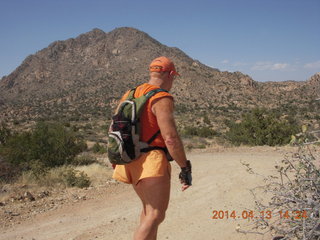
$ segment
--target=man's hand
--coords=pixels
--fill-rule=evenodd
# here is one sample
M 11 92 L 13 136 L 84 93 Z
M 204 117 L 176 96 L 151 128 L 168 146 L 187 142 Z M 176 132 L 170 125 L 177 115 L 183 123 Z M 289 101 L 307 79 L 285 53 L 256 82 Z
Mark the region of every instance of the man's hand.
M 186 190 L 186 189 L 192 185 L 192 168 L 191 163 L 188 159 L 187 161 L 187 165 L 186 167 L 182 167 L 179 176 L 180 181 L 183 185 L 182 187 L 182 191 Z

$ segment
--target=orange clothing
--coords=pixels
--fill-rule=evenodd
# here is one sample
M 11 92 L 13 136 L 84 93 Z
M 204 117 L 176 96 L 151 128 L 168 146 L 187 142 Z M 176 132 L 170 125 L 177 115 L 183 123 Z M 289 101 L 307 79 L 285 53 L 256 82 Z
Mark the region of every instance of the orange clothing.
M 148 100 L 141 115 L 140 122 L 141 120 L 140 127 L 141 125 L 140 139 L 141 141 L 146 142 L 159 130 L 159 128 L 156 117 L 152 112 L 151 108 L 154 101 L 163 97 L 169 97 L 173 99 L 172 95 L 170 93 L 166 92 L 158 92 Z M 145 83 L 139 86 L 138 86 L 135 92 L 134 97 L 136 98 L 141 96 L 152 90 L 159 88 L 159 87 Z M 150 145 L 150 146 L 154 146 L 165 147 L 165 143 L 160 133 L 158 135 Z M 122 97 L 121 101 L 124 101 L 127 97 L 128 96 L 130 91 L 129 91 Z
M 153 150 L 148 152 L 144 153 L 137 159 L 128 164 L 124 165 L 116 165 L 115 170 L 114 168 L 113 178 L 119 181 L 132 184 L 137 184 L 141 179 L 151 177 L 157 177 L 166 175 L 167 173 L 171 174 L 171 166 L 163 150 Z M 145 106 L 141 114 L 140 121 L 141 132 L 140 133 L 140 141 L 147 142 L 159 129 L 156 117 L 152 112 L 151 107 L 155 100 L 165 97 L 173 98 L 171 94 L 166 92 L 158 92 L 147 101 Z M 135 92 L 134 97 L 139 97 L 148 92 L 159 87 L 146 83 L 137 87 Z M 165 143 L 160 132 L 154 140 L 150 145 L 151 146 L 165 147 Z M 129 91 L 122 97 L 121 101 L 124 101 L 127 97 L 130 91 Z
M 124 165 L 116 165 L 114 172 L 112 177 L 117 180 L 126 183 L 135 185 L 142 179 L 150 177 L 158 177 L 167 175 L 171 176 L 171 164 L 167 159 L 163 150 L 153 150 L 146 153 L 142 153 L 142 155 L 137 159 L 128 164 Z

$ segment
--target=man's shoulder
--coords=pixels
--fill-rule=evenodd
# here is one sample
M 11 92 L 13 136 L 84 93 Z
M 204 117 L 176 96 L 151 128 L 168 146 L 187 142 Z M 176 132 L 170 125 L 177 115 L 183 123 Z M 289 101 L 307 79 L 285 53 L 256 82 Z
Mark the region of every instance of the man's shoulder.
M 172 97 L 168 96 L 160 98 L 154 100 L 152 103 L 152 111 L 156 116 L 156 113 L 163 112 L 173 112 L 174 107 L 174 103 Z

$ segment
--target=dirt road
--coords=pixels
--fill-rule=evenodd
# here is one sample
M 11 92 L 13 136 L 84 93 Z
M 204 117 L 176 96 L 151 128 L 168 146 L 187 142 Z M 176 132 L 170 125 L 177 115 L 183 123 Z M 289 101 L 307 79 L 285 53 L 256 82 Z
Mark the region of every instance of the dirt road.
M 282 159 L 286 150 L 266 147 L 258 148 L 247 148 L 217 149 L 211 152 L 201 153 L 191 153 L 187 155 L 193 164 L 193 186 L 185 192 L 181 192 L 177 177 L 178 173 L 177 165 L 173 163 L 171 199 L 166 219 L 159 229 L 158 239 L 187 240 L 245 240 L 272 239 L 268 235 L 244 234 L 236 232 L 237 225 L 242 230 L 249 222 L 241 218 L 241 211 L 253 209 L 254 202 L 249 190 L 263 181 L 256 176 L 248 174 L 240 161 L 248 163 L 259 173 L 268 174 L 274 172 L 274 163 Z M 87 200 L 65 205 L 55 210 L 39 214 L 29 219 L 13 226 L 0 229 L 0 240 L 24 239 L 29 240 L 79 240 L 100 239 L 109 240 L 125 240 L 132 239 L 132 234 L 137 224 L 141 205 L 130 186 L 123 184 L 108 187 L 106 191 Z M 230 211 L 236 210 L 237 219 L 212 219 L 214 211 Z

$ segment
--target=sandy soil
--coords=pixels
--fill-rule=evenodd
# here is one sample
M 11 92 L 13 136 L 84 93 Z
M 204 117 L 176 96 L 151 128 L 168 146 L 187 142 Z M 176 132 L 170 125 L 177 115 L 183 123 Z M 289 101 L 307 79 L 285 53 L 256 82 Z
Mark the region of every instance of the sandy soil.
M 195 152 L 187 154 L 193 165 L 193 186 L 185 192 L 181 192 L 177 176 L 179 170 L 174 162 L 173 165 L 171 198 L 166 220 L 160 227 L 157 239 L 188 240 L 248 240 L 271 239 L 270 235 L 245 234 L 237 232 L 236 228 L 244 229 L 250 222 L 241 218 L 231 219 L 212 219 L 214 210 L 231 211 L 236 210 L 237 216 L 241 216 L 241 211 L 254 209 L 254 199 L 248 190 L 262 183 L 262 179 L 254 175 L 248 174 L 241 162 L 249 163 L 257 172 L 267 175 L 275 172 L 274 166 L 276 162 L 281 161 L 286 152 L 293 149 L 264 147 L 256 147 L 254 148 L 233 148 L 229 149 L 217 148 L 207 152 Z M 87 240 L 91 239 L 120 240 L 132 239 L 132 234 L 137 224 L 141 205 L 130 185 L 121 184 L 112 184 L 101 191 L 87 190 L 85 201 L 75 201 L 64 204 L 50 211 L 34 214 L 30 217 L 15 222 L 9 226 L 1 226 L 0 231 L 0 240 L 22 239 L 35 240 Z M 4 211 L 4 207 L 0 207 L 0 211 Z

